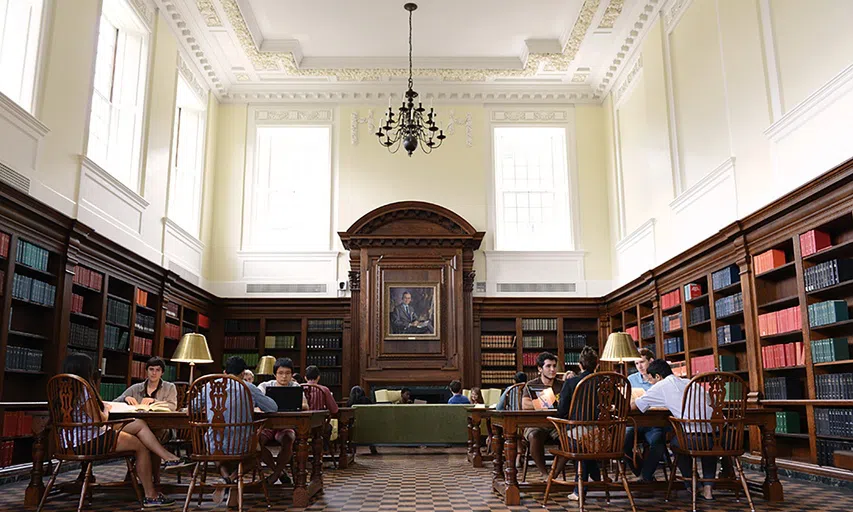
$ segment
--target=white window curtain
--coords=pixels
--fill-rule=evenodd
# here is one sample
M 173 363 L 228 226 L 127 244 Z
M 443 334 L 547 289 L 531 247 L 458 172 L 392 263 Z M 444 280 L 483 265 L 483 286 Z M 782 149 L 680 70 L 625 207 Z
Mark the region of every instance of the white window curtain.
M 173 139 L 173 152 L 169 199 L 168 217 L 192 235 L 199 238 L 204 165 L 206 106 L 195 94 L 183 78 L 179 76 L 176 105 L 175 124 Z
M 93 90 L 87 156 L 134 191 L 139 191 L 139 177 L 145 80 L 147 64 L 147 34 L 126 28 L 120 23 L 114 22 L 106 11 L 101 17 L 97 47 L 95 77 Z
M 33 100 L 43 4 L 43 0 L 0 0 L 0 91 L 27 111 L 33 112 Z
M 566 145 L 566 129 L 559 127 L 494 127 L 496 250 L 518 251 L 573 250 L 573 245 L 569 201 L 569 187 Z
M 255 160 L 250 201 L 250 222 L 248 227 L 247 248 L 251 250 L 294 251 L 330 250 L 331 210 L 331 126 L 259 126 L 256 133 Z

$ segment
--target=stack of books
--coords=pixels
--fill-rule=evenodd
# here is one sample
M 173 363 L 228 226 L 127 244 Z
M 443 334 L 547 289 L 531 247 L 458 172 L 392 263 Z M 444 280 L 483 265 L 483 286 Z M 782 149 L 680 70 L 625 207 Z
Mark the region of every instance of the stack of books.
M 72 313 L 83 313 L 84 298 L 80 295 L 72 293 L 71 310 Z
M 25 241 L 19 240 L 16 257 L 16 262 L 35 269 L 46 272 L 48 271 L 49 252 L 47 250 Z
M 625 329 L 625 332 L 631 336 L 631 337 L 635 342 L 639 340 L 639 326 L 633 326 Z
M 522 330 L 529 331 L 556 331 L 557 327 L 557 319 L 545 319 L 539 318 L 537 319 L 522 319 Z
M 163 378 L 169 382 L 173 382 L 177 380 L 177 371 L 176 366 L 171 364 L 167 364 L 164 373 Z
M 296 339 L 296 335 L 269 335 L 265 337 L 265 348 L 272 349 L 295 349 Z
M 42 371 L 43 351 L 29 348 L 13 346 L 8 346 L 6 352 L 5 368 L 14 370 L 37 371 Z
M 123 301 L 111 298 L 108 298 L 107 305 L 107 321 L 118 325 L 127 327 L 130 323 L 131 309 L 129 304 Z
M 831 239 L 828 233 L 817 230 L 811 230 L 799 236 L 802 257 L 806 257 L 817 252 L 832 246 Z
M 313 365 L 322 367 L 325 366 L 340 366 L 340 362 L 338 354 L 324 354 L 320 355 L 314 354 L 309 354 L 306 359 L 307 365 Z
M 680 306 L 681 302 L 681 294 L 680 289 L 676 289 L 661 296 L 660 303 L 661 301 L 661 308 L 665 310 L 679 306 Z
M 650 320 L 648 321 L 642 322 L 640 326 L 641 336 L 643 339 L 647 339 L 655 337 L 655 327 L 654 320 Z
M 581 349 L 587 345 L 587 334 L 566 333 L 564 336 L 564 348 L 569 349 Z
M 481 384 L 506 384 L 512 382 L 516 372 L 512 370 L 485 370 L 481 372 Z
M 540 349 L 544 347 L 544 336 L 540 335 L 523 335 L 523 348 L 529 348 Z
M 249 349 L 256 348 L 256 337 L 252 335 L 245 335 L 233 336 L 224 336 L 224 349 Z
M 3 420 L 2 437 L 10 437 L 27 436 L 33 434 L 32 427 L 33 421 L 33 417 L 23 411 L 8 411 L 3 413 Z
M 481 335 L 481 348 L 513 348 L 514 346 L 515 336 L 509 335 Z
M 136 304 L 146 307 L 148 306 L 148 292 L 137 288 L 136 295 Z
M 679 353 L 684 351 L 684 345 L 682 337 L 673 337 L 669 338 L 664 338 L 664 353 L 667 354 Z
M 821 435 L 853 438 L 853 409 L 845 408 L 815 408 L 814 412 L 815 416 L 816 435 Z
M 680 361 L 678 362 L 671 362 L 670 365 L 672 371 L 674 375 L 684 378 L 687 377 L 687 367 L 685 361 Z
M 522 354 L 523 362 L 523 366 L 537 366 L 537 361 L 538 353 L 526 352 Z
M 677 313 L 675 314 L 662 317 L 663 332 L 670 332 L 676 330 L 681 329 L 682 325 L 681 320 L 681 313 Z
M 564 354 L 564 361 L 565 365 L 575 365 L 579 363 L 580 352 L 570 352 Z
M 690 361 L 691 373 L 692 376 L 702 373 L 713 372 L 715 369 L 715 363 L 713 353 L 708 355 L 692 357 Z
M 105 401 L 113 401 L 123 393 L 126 388 L 125 384 L 119 383 L 100 383 L 100 392 L 101 398 Z
M 742 326 L 738 324 L 734 324 L 732 325 L 719 326 L 716 331 L 717 333 L 717 338 L 718 346 L 745 340 L 744 332 Z
M 516 353 L 484 353 L 482 356 L 482 366 L 516 366 Z
M 810 327 L 817 327 L 838 322 L 849 320 L 849 315 L 846 301 L 841 300 L 832 300 L 808 305 L 809 321 Z
M 700 285 L 695 283 L 691 283 L 684 286 L 685 301 L 690 301 L 702 295 L 703 294 L 702 289 Z
M 81 266 L 75 266 L 72 282 L 81 286 L 99 291 L 101 290 L 103 281 L 103 274 L 102 274 Z
M 179 318 L 179 305 L 176 303 L 170 303 L 165 303 L 166 316 L 173 318 Z M 226 323 L 227 325 L 227 320 Z
M 203 314 L 199 313 L 198 318 L 198 327 L 202 329 L 207 329 L 211 326 L 210 325 L 209 317 Z
M 849 346 L 847 338 L 826 338 L 826 339 L 811 340 L 811 351 L 813 363 L 819 363 L 840 361 L 844 361 L 850 358 Z
M 324 384 L 328 386 L 337 385 L 341 385 L 341 375 L 340 371 L 335 372 L 334 370 L 330 372 L 323 372 L 322 376 L 322 380 Z
M 753 257 L 753 263 L 754 271 L 757 275 L 763 273 L 786 264 L 786 259 L 784 251 L 776 249 L 771 249 Z
M 732 265 L 721 270 L 712 273 L 712 287 L 715 291 L 740 282 L 739 271 L 738 267 L 736 265 Z
M 715 306 L 716 318 L 723 318 L 743 311 L 743 299 L 742 292 L 739 292 L 732 295 L 715 300 Z
M 830 440 L 824 439 L 817 439 L 817 460 L 819 465 L 828 466 L 834 466 L 834 451 L 848 451 L 853 450 L 853 442 L 851 441 Z
M 799 413 L 792 411 L 776 411 L 776 433 L 801 433 L 800 418 Z
M 104 347 L 110 349 L 118 351 L 128 351 L 129 336 L 129 332 L 113 325 L 106 325 L 105 332 Z
M 690 312 L 690 325 L 698 324 L 710 319 L 710 309 L 708 305 L 702 305 L 694 308 Z
M 228 359 L 233 356 L 241 357 L 245 361 L 249 367 L 253 367 L 257 366 L 260 357 L 257 352 L 247 352 L 243 353 L 227 353 L 223 354 L 222 362 L 223 366 Z
M 839 373 L 841 374 L 815 375 L 816 398 L 824 400 L 849 400 L 853 399 L 853 373 Z
M 307 326 L 309 331 L 343 331 L 343 320 L 339 319 L 310 319 Z
M 155 328 L 155 317 L 141 313 L 137 313 L 135 321 L 135 329 L 139 330 L 144 332 L 153 333 Z
M 9 250 L 10 242 L 11 239 L 9 234 L 0 231 L 0 257 L 4 258 L 8 258 L 8 254 Z
M 768 336 L 800 330 L 802 327 L 800 306 L 796 306 L 777 311 L 759 315 L 759 332 L 760 336 Z
M 13 284 L 12 297 L 18 299 L 50 307 L 53 307 L 55 298 L 56 287 L 48 283 L 26 276 L 15 273 L 13 277 Z
M 341 339 L 337 336 L 317 336 L 313 335 L 308 337 L 306 344 L 308 349 L 337 349 L 341 348 Z
M 769 377 L 765 379 L 764 397 L 768 400 L 798 400 L 802 398 L 803 383 L 798 379 L 791 377 Z
M 85 348 L 93 350 L 97 350 L 98 346 L 98 330 L 81 324 L 71 323 L 69 334 L 69 344 L 80 348 Z
M 132 347 L 133 353 L 141 355 L 152 355 L 152 349 L 153 341 L 154 340 L 138 336 L 134 336 Z
M 180 327 L 176 324 L 166 323 L 164 327 L 164 336 L 171 339 L 176 339 L 176 340 L 180 338 Z
M 732 372 L 737 370 L 737 360 L 736 356 L 732 355 L 719 355 L 719 370 L 725 372 Z
M 806 292 L 818 290 L 839 284 L 853 279 L 853 260 L 849 259 L 835 259 L 820 263 L 804 270 L 804 280 Z
M 766 369 L 797 366 L 805 366 L 805 353 L 804 342 L 793 342 L 785 344 L 772 345 L 762 347 L 762 367 Z

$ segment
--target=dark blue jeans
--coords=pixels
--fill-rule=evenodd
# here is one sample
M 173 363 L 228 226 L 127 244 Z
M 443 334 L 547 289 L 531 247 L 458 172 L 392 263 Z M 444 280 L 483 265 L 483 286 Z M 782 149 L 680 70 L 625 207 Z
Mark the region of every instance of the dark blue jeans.
M 648 481 L 653 479 L 658 465 L 666 449 L 666 433 L 669 428 L 655 427 L 640 427 L 638 430 L 638 440 L 645 439 L 649 446 L 649 450 L 647 455 L 642 464 L 641 471 L 641 479 Z M 634 427 L 628 427 L 626 430 L 626 438 L 624 447 L 625 455 L 629 460 L 633 460 L 633 456 L 632 452 L 634 437 Z
M 717 462 L 718 457 L 701 457 L 700 460 L 702 468 L 703 478 L 710 479 L 715 478 Z M 684 478 L 688 479 L 692 479 L 692 458 L 684 455 L 680 456 L 676 455 L 677 464 Z M 700 443 L 699 439 L 705 436 L 702 434 L 687 434 L 687 440 L 690 444 L 694 443 L 698 446 Z M 677 438 L 673 438 L 671 444 L 674 448 L 679 446 Z M 714 485 L 709 482 L 703 484 L 710 487 Z M 685 482 L 686 487 L 689 484 Z

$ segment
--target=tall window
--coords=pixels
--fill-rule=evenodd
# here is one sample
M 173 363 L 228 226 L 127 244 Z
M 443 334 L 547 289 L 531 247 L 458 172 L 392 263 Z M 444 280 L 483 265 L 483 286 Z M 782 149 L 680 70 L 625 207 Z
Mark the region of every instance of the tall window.
M 330 245 L 331 213 L 331 126 L 257 126 L 253 171 L 248 200 L 249 218 L 244 244 L 248 249 L 294 251 L 329 250 Z
M 0 91 L 27 111 L 33 111 L 33 96 L 42 14 L 42 0 L 0 0 Z
M 196 95 L 183 78 L 179 76 L 176 103 L 175 125 L 173 135 L 173 153 L 169 196 L 168 217 L 197 238 L 200 230 L 200 217 L 204 164 L 206 105 Z
M 551 127 L 494 127 L 496 250 L 540 251 L 545 250 L 572 250 L 573 246 L 569 202 L 569 187 L 565 128 Z
M 100 20 L 87 153 L 88 157 L 133 190 L 139 191 L 139 175 L 142 134 L 143 108 L 148 60 L 148 32 L 131 7 L 122 1 L 114 0 L 103 4 L 103 12 Z

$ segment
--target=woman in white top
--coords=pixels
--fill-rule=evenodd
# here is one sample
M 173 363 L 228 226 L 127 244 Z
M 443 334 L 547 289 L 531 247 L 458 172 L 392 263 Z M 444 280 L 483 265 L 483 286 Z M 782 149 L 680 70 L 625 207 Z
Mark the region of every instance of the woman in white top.
M 167 462 L 177 462 L 181 459 L 164 448 L 158 441 L 145 422 L 137 419 L 127 425 L 119 432 L 115 445 L 116 451 L 128 451 L 135 452 L 136 468 L 145 493 L 144 507 L 157 507 L 173 504 L 173 500 L 156 491 L 153 480 L 153 475 L 150 455 L 152 452 Z M 72 404 L 72 417 L 75 422 L 103 422 L 108 421 L 110 404 L 103 402 L 94 383 L 95 368 L 91 358 L 84 353 L 72 353 L 64 360 L 62 373 L 75 375 L 85 380 L 91 385 L 95 394 L 94 401 L 84 389 L 83 396 L 77 397 Z M 75 440 L 71 443 L 76 447 L 85 444 L 94 444 L 95 451 L 105 451 L 111 447 L 115 432 L 104 427 L 97 429 L 89 429 L 85 427 L 78 427 L 76 432 L 69 432 L 61 434 Z

